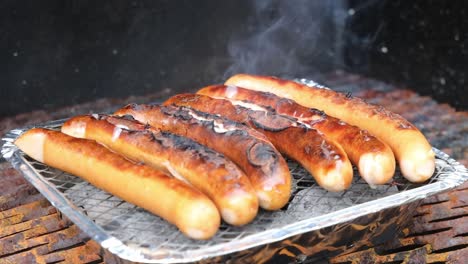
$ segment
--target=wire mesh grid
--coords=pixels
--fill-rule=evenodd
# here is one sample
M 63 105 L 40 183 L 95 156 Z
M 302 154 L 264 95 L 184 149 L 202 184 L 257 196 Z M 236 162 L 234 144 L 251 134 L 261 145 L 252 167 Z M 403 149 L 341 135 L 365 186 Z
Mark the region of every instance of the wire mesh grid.
M 20 167 L 25 164 L 34 171 L 30 177 L 36 178 L 53 188 L 52 196 L 63 196 L 69 201 L 73 210 L 77 210 L 91 220 L 98 229 L 104 231 L 106 237 L 114 237 L 119 241 L 115 251 L 122 250 L 120 255 L 129 256 L 127 249 L 133 248 L 135 252 L 158 252 L 158 257 L 135 257 L 139 260 L 168 260 L 166 262 L 194 260 L 187 257 L 191 253 L 198 252 L 199 259 L 206 256 L 208 251 L 212 256 L 243 249 L 256 245 L 277 241 L 287 232 L 297 228 L 299 222 L 314 223 L 314 219 L 322 219 L 316 221 L 318 227 L 334 221 L 348 221 L 365 209 L 369 212 L 376 211 L 389 204 L 381 203 L 370 205 L 374 201 L 384 197 L 392 198 L 397 197 L 391 195 L 408 193 L 416 187 L 428 187 L 430 182 L 440 183 L 445 186 L 427 189 L 399 200 L 392 199 L 392 204 L 397 206 L 401 203 L 423 198 L 431 193 L 456 186 L 468 179 L 468 173 L 464 167 L 444 153 L 436 149 L 436 171 L 429 183 L 413 184 L 404 179 L 398 169 L 391 183 L 372 188 L 354 171 L 354 181 L 348 190 L 336 193 L 328 192 L 318 186 L 308 172 L 298 164 L 289 160 L 288 164 L 293 178 L 293 186 L 291 198 L 288 204 L 280 210 L 272 212 L 260 210 L 255 220 L 249 224 L 238 228 L 222 223 L 220 229 L 212 239 L 205 241 L 198 241 L 187 238 L 172 225 L 160 218 L 99 189 L 75 176 L 47 166 L 30 158 L 17 149 L 13 142 L 15 138 L 28 128 L 11 130 L 3 140 L 2 155 L 25 174 L 30 174 Z M 56 121 L 42 127 L 58 129 L 62 123 Z M 342 214 L 342 209 L 346 210 L 365 203 L 364 207 Z M 87 230 L 90 237 L 97 228 L 92 227 Z M 69 204 L 62 202 L 62 208 L 70 208 Z M 154 199 L 158 200 L 158 194 L 154 193 Z M 35 185 L 41 192 L 46 191 Z M 107 240 L 93 237 L 99 241 Z
M 290 223 L 337 211 L 345 208 L 391 195 L 417 186 L 417 184 L 410 184 L 402 177 L 400 171 L 396 172 L 393 182 L 372 188 L 358 176 L 356 169 L 353 183 L 348 190 L 335 193 L 326 191 L 317 185 L 308 172 L 295 162 L 289 160 L 288 164 L 293 178 L 293 188 L 290 201 L 282 210 L 271 212 L 260 210 L 254 222 L 242 227 L 236 227 L 223 223 L 218 233 L 209 241 L 198 241 L 187 238 L 177 230 L 177 228 L 164 220 L 138 207 L 124 201 L 95 187 L 79 178 L 59 170 L 47 166 L 30 158 L 25 157 L 38 173 L 58 190 L 99 226 L 125 244 L 152 250 L 173 250 L 180 251 L 193 250 L 234 241 L 270 229 L 283 227 Z M 453 169 L 442 160 L 438 160 L 437 172 L 431 180 L 436 182 L 440 174 L 445 174 Z M 157 201 L 158 194 L 154 194 Z

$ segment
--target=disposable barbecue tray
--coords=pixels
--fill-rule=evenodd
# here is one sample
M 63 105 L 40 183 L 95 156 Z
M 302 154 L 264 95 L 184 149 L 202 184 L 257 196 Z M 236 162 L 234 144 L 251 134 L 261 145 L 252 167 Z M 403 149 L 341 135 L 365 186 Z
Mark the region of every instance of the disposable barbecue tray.
M 343 252 L 381 243 L 390 238 L 406 226 L 419 201 L 424 198 L 453 188 L 468 180 L 468 172 L 466 168 L 441 151 L 434 148 L 436 155 L 436 170 L 430 181 L 420 184 L 409 183 L 397 169 L 393 182 L 373 188 L 363 181 L 356 170 L 351 188 L 343 192 L 336 193 L 328 192 L 318 186 L 310 175 L 299 165 L 292 161 L 287 161 L 293 176 L 293 186 L 292 195 L 288 205 L 278 211 L 272 212 L 260 210 L 258 215 L 252 223 L 241 227 L 235 227 L 222 223 L 221 228 L 212 239 L 205 241 L 198 241 L 187 238 L 172 225 L 160 218 L 99 189 L 77 177 L 47 166 L 30 158 L 15 146 L 13 141 L 31 126 L 12 130 L 3 137 L 2 155 L 57 208 L 93 239 L 111 252 L 124 259 L 138 262 L 155 263 L 212 262 L 224 262 L 232 258 L 239 262 L 252 263 L 268 259 L 277 253 L 295 257 L 300 261 L 312 256 L 335 255 Z M 59 129 L 65 120 L 59 120 L 33 126 L 54 129 Z M 154 194 L 157 201 L 158 194 Z

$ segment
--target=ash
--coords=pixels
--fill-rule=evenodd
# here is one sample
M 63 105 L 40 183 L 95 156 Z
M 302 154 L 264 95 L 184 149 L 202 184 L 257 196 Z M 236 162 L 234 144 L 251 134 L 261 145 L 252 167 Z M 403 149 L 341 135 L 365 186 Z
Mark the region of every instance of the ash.
M 295 219 L 302 218 L 307 214 L 307 218 L 319 216 L 356 205 L 371 201 L 394 194 L 399 192 L 396 186 L 388 185 L 383 185 L 371 187 L 361 179 L 357 179 L 352 185 L 350 189 L 342 192 L 329 192 L 317 186 L 307 189 L 299 190 L 290 203 L 286 212 L 294 217 Z

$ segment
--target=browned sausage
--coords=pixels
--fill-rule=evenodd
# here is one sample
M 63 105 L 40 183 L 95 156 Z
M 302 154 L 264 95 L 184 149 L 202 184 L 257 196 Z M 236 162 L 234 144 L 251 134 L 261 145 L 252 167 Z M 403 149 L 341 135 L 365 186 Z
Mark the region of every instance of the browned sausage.
M 134 163 L 91 140 L 75 138 L 57 131 L 37 128 L 28 131 L 21 135 L 15 142 L 18 147 L 32 158 L 51 166 L 80 177 L 97 187 L 145 209 L 161 217 L 174 224 L 186 235 L 195 239 L 208 239 L 216 233 L 220 224 L 220 218 L 218 210 L 211 200 L 203 194 L 181 181 L 166 175 L 162 172 L 148 166 Z
M 311 87 L 287 80 L 283 80 L 273 77 L 238 74 L 227 80 L 225 84 L 237 86 L 259 91 L 270 92 L 283 97 L 291 99 L 304 106 L 308 107 L 317 108 L 324 111 L 328 114 L 351 124 L 367 130 L 381 140 L 388 144 L 391 148 L 398 162 L 403 175 L 409 180 L 413 182 L 423 182 L 430 178 L 434 172 L 435 168 L 435 155 L 429 143 L 422 133 L 413 125 L 401 116 L 387 110 L 381 106 L 372 105 L 367 103 L 361 99 L 347 96 L 329 89 L 323 89 L 319 87 Z
M 290 116 L 297 118 L 299 122 L 304 123 L 316 129 L 338 143 L 343 147 L 349 158 L 357 167 L 362 177 L 371 185 L 383 184 L 389 181 L 393 177 L 395 170 L 395 158 L 389 146 L 372 135 L 367 130 L 363 130 L 356 126 L 349 125 L 343 121 L 327 115 L 323 112 L 315 109 L 302 106 L 290 99 L 280 97 L 270 93 L 251 90 L 233 86 L 217 85 L 213 85 L 202 89 L 197 93 L 215 97 L 227 98 L 232 100 L 254 102 L 259 105 L 271 107 L 277 111 L 277 113 Z
M 341 191 L 349 187 L 351 183 L 353 174 L 352 167 L 346 155 L 340 146 L 336 145 L 329 141 L 314 129 L 310 129 L 304 126 L 299 126 L 294 119 L 279 115 L 272 110 L 255 105 L 247 104 L 233 105 L 229 100 L 217 99 L 198 94 L 179 94 L 167 100 L 164 104 L 168 105 L 187 106 L 205 112 L 213 114 L 218 114 L 229 119 L 246 124 L 251 127 L 266 135 L 276 148 L 281 152 L 295 160 L 310 172 L 320 186 L 331 191 Z
M 187 181 L 197 189 L 201 191 L 214 201 L 220 212 L 223 219 L 228 223 L 234 225 L 243 225 L 254 219 L 258 210 L 258 200 L 254 190 L 249 180 L 241 170 L 231 161 L 227 159 L 222 155 L 190 139 L 174 134 L 158 130 L 142 124 L 134 120 L 125 118 L 93 114 L 95 115 L 79 116 L 69 119 L 62 127 L 62 132 L 75 137 L 95 140 L 116 152 L 136 161 L 141 162 L 171 174 L 179 179 Z
M 268 210 L 274 210 L 279 209 L 287 203 L 290 196 L 291 186 L 291 176 L 286 162 L 264 135 L 241 124 L 213 115 L 206 114 L 189 108 L 168 106 L 148 105 L 137 105 L 133 104 L 118 110 L 115 115 L 130 115 L 141 122 L 149 124 L 157 128 L 188 137 L 221 153 L 236 163 L 246 174 L 249 178 L 255 190 L 261 207 Z

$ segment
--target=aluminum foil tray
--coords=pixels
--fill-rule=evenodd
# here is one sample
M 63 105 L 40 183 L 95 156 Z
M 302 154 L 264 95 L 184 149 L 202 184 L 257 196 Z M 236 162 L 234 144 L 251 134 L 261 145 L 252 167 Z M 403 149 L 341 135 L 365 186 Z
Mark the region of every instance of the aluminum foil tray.
M 223 223 L 215 236 L 207 241 L 197 241 L 187 238 L 172 225 L 158 217 L 101 190 L 96 188 L 79 178 L 47 166 L 28 157 L 13 144 L 14 140 L 29 127 L 10 131 L 3 139 L 2 155 L 57 208 L 93 239 L 111 252 L 122 258 L 130 261 L 151 263 L 214 262 L 259 263 L 279 254 L 292 257 L 299 261 L 310 260 L 309 256 L 334 255 L 372 245 L 379 244 L 392 237 L 406 225 L 418 203 L 423 198 L 456 187 L 468 179 L 468 172 L 464 167 L 439 150 L 435 149 L 437 169 L 430 182 L 422 184 L 412 184 L 405 180 L 398 170 L 392 183 L 371 189 L 359 176 L 356 170 L 353 184 L 349 190 L 337 193 L 328 192 L 319 187 L 308 173 L 296 163 L 288 161 L 294 179 L 292 197 L 287 206 L 281 210 L 274 212 L 261 211 L 252 223 L 242 227 L 234 227 Z M 59 120 L 35 126 L 55 129 L 59 129 L 64 120 Z

